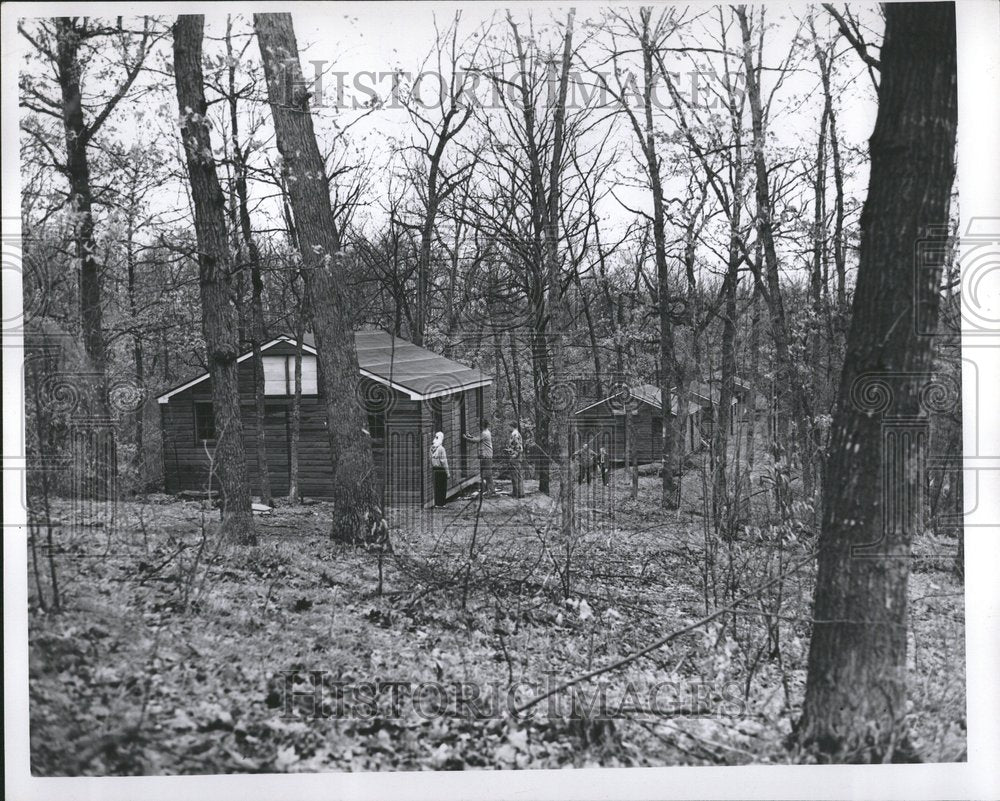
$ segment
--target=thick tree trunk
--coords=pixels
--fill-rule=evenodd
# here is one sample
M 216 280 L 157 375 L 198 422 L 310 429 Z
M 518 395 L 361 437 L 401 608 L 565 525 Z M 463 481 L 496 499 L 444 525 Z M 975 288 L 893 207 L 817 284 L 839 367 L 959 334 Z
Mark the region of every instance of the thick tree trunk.
M 100 413 L 106 410 L 106 356 L 103 336 L 101 274 L 101 265 L 97 258 L 97 248 L 94 237 L 93 205 L 87 149 L 91 134 L 85 123 L 81 84 L 81 66 L 79 62 L 80 33 L 73 19 L 62 17 L 55 19 L 57 44 L 57 73 L 61 94 L 63 123 L 66 146 L 65 170 L 69 184 L 69 206 L 76 216 L 75 237 L 76 253 L 79 260 L 79 305 L 83 344 L 93 370 L 98 374 L 95 398 Z
M 309 93 L 301 69 L 291 15 L 287 13 L 254 14 L 254 22 L 264 66 L 278 149 L 282 156 L 290 203 L 295 219 L 304 280 L 317 346 L 320 378 L 326 406 L 332 467 L 331 488 L 334 501 L 332 535 L 335 540 L 355 543 L 367 532 L 366 515 L 380 506 L 381 490 L 358 390 L 359 367 L 339 262 L 341 256 L 340 241 L 333 217 L 325 165 L 318 149 L 308 102 Z
M 834 762 L 881 762 L 911 759 L 905 730 L 906 692 L 907 587 L 911 538 L 917 525 L 922 439 L 918 431 L 896 430 L 900 419 L 912 426 L 927 415 L 921 404 L 929 379 L 932 338 L 917 335 L 916 322 L 934 331 L 944 247 L 932 247 L 915 258 L 921 240 L 949 220 L 957 116 L 955 11 L 953 3 L 887 3 L 878 116 L 870 142 L 871 168 L 868 195 L 862 216 L 861 253 L 848 344 L 831 435 L 817 581 L 805 703 L 798 736 Z
M 200 15 L 180 15 L 174 29 L 174 63 L 181 128 L 195 213 L 195 224 L 199 254 L 199 279 L 202 307 L 202 324 L 211 378 L 217 442 L 215 460 L 221 486 L 223 505 L 223 534 L 242 544 L 256 544 L 241 422 L 237 359 L 239 354 L 238 326 L 231 282 L 231 268 L 224 211 L 224 199 L 217 175 L 207 118 L 201 61 L 204 18 Z

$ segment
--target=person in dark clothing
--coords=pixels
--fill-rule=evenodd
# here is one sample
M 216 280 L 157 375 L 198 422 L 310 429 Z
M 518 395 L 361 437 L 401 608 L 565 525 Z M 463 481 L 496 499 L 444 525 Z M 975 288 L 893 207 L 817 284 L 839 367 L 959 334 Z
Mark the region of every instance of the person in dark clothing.
M 597 457 L 597 465 L 600 471 L 601 477 L 604 485 L 607 486 L 609 478 L 609 460 L 606 448 L 602 446 L 599 450 Z
M 478 454 L 480 466 L 481 484 L 481 493 L 488 495 L 496 495 L 493 477 L 493 444 L 489 421 L 483 417 L 480 424 L 481 431 L 480 436 L 465 435 L 466 440 L 478 443 Z
M 432 470 L 434 497 L 434 506 L 443 508 L 447 502 L 447 486 L 450 473 L 445 449 L 443 444 L 444 440 L 444 432 L 437 432 L 430 449 L 430 458 Z
M 584 444 L 578 453 L 579 462 L 578 483 L 582 483 L 585 479 L 588 484 L 592 483 L 594 473 L 597 462 L 597 457 L 590 448 L 589 442 Z

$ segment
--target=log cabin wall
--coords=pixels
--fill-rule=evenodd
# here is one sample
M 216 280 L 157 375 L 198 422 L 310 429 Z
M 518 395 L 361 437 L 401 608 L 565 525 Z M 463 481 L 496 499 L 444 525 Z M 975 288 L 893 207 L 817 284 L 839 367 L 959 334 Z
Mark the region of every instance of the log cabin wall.
M 448 495 L 452 496 L 479 481 L 478 443 L 465 441 L 463 434 L 479 435 L 479 422 L 484 410 L 489 413 L 491 399 L 490 386 L 464 390 L 421 402 L 420 424 L 422 446 L 423 474 L 423 497 L 425 505 L 431 503 L 433 498 L 432 476 L 429 464 L 429 450 L 435 432 L 440 431 L 444 434 L 444 445 L 447 455 L 451 474 L 448 485 Z M 493 431 L 495 459 L 499 454 L 502 446 L 498 432 Z
M 413 400 L 406 393 L 385 387 L 367 378 L 362 378 L 362 393 L 365 398 L 387 398 L 387 401 L 370 404 L 367 425 L 372 436 L 373 456 L 381 474 L 385 506 L 418 506 L 428 504 L 433 496 L 428 450 L 435 430 L 443 430 L 452 474 L 449 496 L 480 480 L 476 443 L 464 443 L 462 433 L 476 433 L 483 409 L 490 410 L 490 386 L 464 390 L 426 401 Z M 159 404 L 163 439 L 164 487 L 167 493 L 208 490 L 213 440 L 202 441 L 196 431 L 198 415 L 211 407 L 211 385 L 208 379 L 171 396 L 166 403 Z M 299 478 L 301 495 L 310 498 L 329 498 L 331 471 L 325 405 L 321 395 L 302 393 L 299 450 Z M 268 393 L 265 397 L 268 468 L 274 497 L 287 495 L 290 483 L 292 395 Z M 239 364 L 239 383 L 248 475 L 253 495 L 261 494 L 257 462 L 257 431 L 254 397 L 254 360 L 246 359 Z M 295 356 L 294 344 L 281 341 L 265 350 L 265 356 Z M 217 489 L 217 479 L 212 478 L 212 486 Z
M 626 424 L 624 411 L 614 408 L 610 402 L 605 401 L 596 405 L 578 412 L 574 417 L 573 425 L 575 432 L 575 449 L 580 447 L 585 441 L 590 442 L 592 448 L 604 446 L 613 462 L 620 465 L 625 463 L 626 451 Z M 649 404 L 641 403 L 632 416 L 635 434 L 638 464 L 647 464 L 661 459 L 663 425 L 662 410 Z M 701 430 L 701 414 L 690 412 L 681 438 L 686 454 L 700 449 L 703 434 Z

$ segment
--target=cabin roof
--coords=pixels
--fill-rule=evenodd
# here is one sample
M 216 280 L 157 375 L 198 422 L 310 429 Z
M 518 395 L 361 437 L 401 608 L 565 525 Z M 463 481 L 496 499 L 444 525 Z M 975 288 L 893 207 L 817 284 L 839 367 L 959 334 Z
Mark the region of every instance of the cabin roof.
M 361 375 L 405 394 L 412 400 L 424 400 L 491 384 L 492 380 L 476 369 L 455 361 L 408 341 L 379 330 L 355 331 L 355 343 Z M 209 379 L 209 372 L 204 372 L 156 398 L 160 404 L 168 403 L 171 397 Z M 283 333 L 260 348 L 265 351 L 281 343 L 295 344 L 295 337 Z M 316 355 L 315 339 L 310 333 L 303 338 L 303 352 Z M 238 357 L 237 361 L 242 362 L 253 356 L 252 349 Z
M 658 410 L 662 410 L 661 393 L 660 388 L 651 384 L 643 383 L 630 387 L 630 392 L 633 399 L 646 404 Z M 619 392 L 590 404 L 576 411 L 575 414 L 579 414 L 619 397 L 623 393 Z M 697 403 L 689 402 L 688 413 L 692 414 L 698 412 L 701 408 Z M 676 415 L 678 410 L 678 402 L 675 396 L 671 404 L 671 414 Z

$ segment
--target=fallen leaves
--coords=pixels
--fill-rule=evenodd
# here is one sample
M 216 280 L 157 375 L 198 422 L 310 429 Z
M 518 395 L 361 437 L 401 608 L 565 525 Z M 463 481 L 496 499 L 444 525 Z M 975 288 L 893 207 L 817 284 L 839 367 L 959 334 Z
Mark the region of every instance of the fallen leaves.
M 458 514 L 447 531 L 415 529 L 399 539 L 401 555 L 386 564 L 387 594 L 376 596 L 376 560 L 366 551 L 331 546 L 325 507 L 277 507 L 261 524 L 263 543 L 258 549 L 225 551 L 205 569 L 203 595 L 183 614 L 177 600 L 186 579 L 178 564 L 198 541 L 203 512 L 197 504 L 155 499 L 156 525 L 148 525 L 149 550 L 134 544 L 104 558 L 67 559 L 60 565 L 74 598 L 61 615 L 48 617 L 32 609 L 30 638 L 32 765 L 40 776 L 76 769 L 92 774 L 501 768 L 766 762 L 788 759 L 781 743 L 792 716 L 788 698 L 801 698 L 808 638 L 801 626 L 784 627 L 782 667 L 765 655 L 751 675 L 745 663 L 745 643 L 722 624 L 578 689 L 585 693 L 606 692 L 609 705 L 648 706 L 650 688 L 669 685 L 658 697 L 668 714 L 631 713 L 611 724 L 574 720 L 568 698 L 521 721 L 509 716 L 508 691 L 516 706 L 546 684 L 616 660 L 701 614 L 699 576 L 692 570 L 686 523 L 665 524 L 644 506 L 581 541 L 569 598 L 549 562 L 539 560 L 537 537 L 506 498 L 495 502 L 499 535 L 491 536 L 489 519 L 482 525 L 467 603 L 462 607 L 461 577 L 470 540 Z M 960 675 L 962 602 L 947 574 L 915 579 L 933 619 L 916 621 L 921 644 L 914 670 Z M 914 715 L 931 746 L 953 755 L 963 748 L 964 687 L 930 677 L 918 687 Z M 365 715 L 337 716 L 335 692 L 323 686 L 318 715 L 312 678 L 293 683 L 293 703 L 288 703 L 285 672 L 323 671 L 331 683 L 405 682 L 404 693 L 383 689 L 363 697 Z M 758 617 L 738 622 L 740 635 L 766 642 Z M 424 683 L 450 689 L 439 699 L 407 697 Z M 749 686 L 748 700 L 735 704 L 726 687 Z M 733 711 L 699 718 L 700 703 Z M 481 697 L 461 696 L 461 687 L 476 687 Z M 67 754 L 88 757 L 84 765 L 67 759 Z

